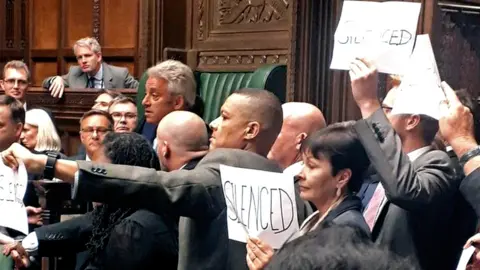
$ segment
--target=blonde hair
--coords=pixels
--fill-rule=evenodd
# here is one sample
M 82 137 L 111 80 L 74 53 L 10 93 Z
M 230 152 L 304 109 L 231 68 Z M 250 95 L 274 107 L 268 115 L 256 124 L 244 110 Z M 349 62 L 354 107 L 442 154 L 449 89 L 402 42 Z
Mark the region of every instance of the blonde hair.
M 41 152 L 44 151 L 55 151 L 57 152 L 61 150 L 61 142 L 60 138 L 52 121 L 48 113 L 41 109 L 31 109 L 26 112 L 25 123 L 37 127 L 38 131 L 36 141 L 36 145 L 34 150 Z
M 93 51 L 95 53 L 101 53 L 101 47 L 99 43 L 95 38 L 89 37 L 85 37 L 75 42 L 75 43 L 73 47 L 74 54 L 75 52 L 77 47 L 86 47 Z
M 152 77 L 166 80 L 168 83 L 168 90 L 171 94 L 180 95 L 184 97 L 187 109 L 192 108 L 195 103 L 196 93 L 196 84 L 194 76 L 192 70 L 188 66 L 184 64 L 179 61 L 173 60 L 166 60 L 148 69 L 147 73 L 148 77 Z
M 23 61 L 17 60 L 13 60 L 6 63 L 3 70 L 3 77 L 5 77 L 5 75 L 8 69 L 12 69 L 19 70 L 23 69 L 25 72 L 27 76 L 27 80 L 30 80 L 30 72 L 28 67 Z

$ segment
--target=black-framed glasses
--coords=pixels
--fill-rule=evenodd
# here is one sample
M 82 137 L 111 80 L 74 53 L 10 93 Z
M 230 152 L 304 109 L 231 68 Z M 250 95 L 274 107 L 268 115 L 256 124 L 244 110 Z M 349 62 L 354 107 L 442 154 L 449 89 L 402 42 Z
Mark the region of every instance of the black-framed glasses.
M 124 113 L 118 112 L 115 112 L 111 113 L 111 115 L 114 120 L 119 120 L 123 118 L 124 117 L 128 120 L 132 120 L 137 118 L 137 114 L 135 113 L 129 113 L 131 112 Z
M 111 131 L 111 129 L 103 127 L 86 127 L 81 129 L 81 133 L 84 133 L 91 136 L 92 135 L 96 133 L 98 135 L 102 136 L 106 134 L 107 132 Z

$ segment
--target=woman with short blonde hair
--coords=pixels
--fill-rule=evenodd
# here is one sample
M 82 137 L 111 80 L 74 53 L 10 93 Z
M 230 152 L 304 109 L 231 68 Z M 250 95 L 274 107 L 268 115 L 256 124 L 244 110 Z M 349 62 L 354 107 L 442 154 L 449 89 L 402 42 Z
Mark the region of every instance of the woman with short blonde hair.
M 26 112 L 24 128 L 21 135 L 21 140 L 22 144 L 30 150 L 33 150 L 39 152 L 43 152 L 47 151 L 58 152 L 61 150 L 61 141 L 51 118 L 47 112 L 41 109 L 31 109 Z

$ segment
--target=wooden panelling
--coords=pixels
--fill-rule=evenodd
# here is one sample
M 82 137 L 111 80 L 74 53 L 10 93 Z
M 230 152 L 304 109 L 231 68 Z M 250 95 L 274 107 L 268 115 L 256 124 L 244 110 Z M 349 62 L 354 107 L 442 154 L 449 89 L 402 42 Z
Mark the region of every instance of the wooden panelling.
M 32 80 L 32 85 L 41 85 L 43 81 L 46 77 L 53 76 L 57 74 L 57 62 L 32 62 L 31 70 L 32 72 L 32 78 L 34 78 L 33 82 Z
M 137 39 L 138 27 L 138 14 L 139 0 L 104 0 L 104 7 L 108 7 L 103 10 L 103 37 L 102 41 L 103 47 L 116 48 L 135 48 Z
M 56 49 L 58 45 L 58 37 L 59 22 L 60 10 L 60 0 L 43 0 L 39 1 L 29 1 L 32 5 L 32 18 L 30 26 L 32 30 L 32 48 L 37 49 Z
M 190 65 L 194 64 L 200 69 L 205 71 L 230 70 L 253 70 L 262 64 L 277 63 L 288 63 L 290 55 L 290 34 L 293 0 L 247 1 L 227 0 L 223 1 L 209 0 L 194 0 L 191 5 L 192 13 L 192 29 L 191 33 L 192 43 L 192 49 L 198 52 L 195 60 L 189 59 Z
M 87 1 L 70 0 L 66 1 L 65 0 L 67 13 L 66 20 L 66 28 L 65 30 L 66 38 L 64 46 L 71 48 L 76 41 L 81 38 L 87 37 L 92 35 L 93 21 L 93 6 L 92 1 Z

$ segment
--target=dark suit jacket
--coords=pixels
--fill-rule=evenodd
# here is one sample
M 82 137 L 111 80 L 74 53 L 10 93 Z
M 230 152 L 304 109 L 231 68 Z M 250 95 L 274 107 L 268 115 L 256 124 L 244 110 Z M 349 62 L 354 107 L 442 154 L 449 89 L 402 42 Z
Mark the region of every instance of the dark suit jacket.
M 464 178 L 460 186 L 460 190 L 462 194 L 468 203 L 472 206 L 475 211 L 477 218 L 480 218 L 480 167 L 474 171 Z
M 362 231 L 367 235 L 370 236 L 370 230 L 362 214 L 362 204 L 360 199 L 356 196 L 350 195 L 345 198 L 339 205 L 330 211 L 328 215 L 324 218 L 323 223 L 331 223 L 339 225 L 347 225 L 352 226 L 358 228 Z
M 173 219 L 155 214 L 145 210 L 138 210 L 115 226 L 111 233 L 104 253 L 99 256 L 104 256 L 105 269 L 156 269 L 161 261 L 162 269 L 176 269 L 178 256 L 178 245 L 176 223 Z M 82 216 L 67 221 L 37 228 L 35 231 L 39 242 L 38 251 L 40 256 L 63 256 L 84 251 L 92 233 L 92 211 Z M 84 269 L 89 265 L 90 261 L 85 261 L 78 269 Z
M 123 67 L 118 67 L 104 63 L 102 63 L 103 69 L 103 83 L 104 89 L 124 88 L 137 88 L 139 82 L 133 78 L 129 73 L 128 69 Z M 65 87 L 74 88 L 86 88 L 88 80 L 87 74 L 83 72 L 79 66 L 71 66 L 68 73 L 62 77 L 64 81 Z M 42 86 L 47 89 L 50 87 L 51 81 L 54 77 L 48 77 L 43 81 Z
M 442 238 L 438 235 L 448 235 L 453 210 L 451 205 L 458 188 L 459 182 L 455 181 L 449 157 L 445 152 L 435 150 L 425 153 L 412 162 L 402 150 L 400 139 L 396 134 L 380 108 L 370 118 L 356 122 L 355 128 L 366 150 L 372 165 L 376 171 L 385 190 L 385 194 L 388 201 L 382 209 L 372 232 L 372 239 L 378 244 L 386 247 L 403 256 L 410 256 L 418 261 L 423 269 L 450 269 L 455 268 L 457 255 L 452 253 L 450 248 L 446 248 Z M 461 245 L 455 249 L 461 252 Z
M 79 169 L 79 176 L 77 197 L 90 201 L 108 202 L 118 202 L 118 198 L 122 198 L 121 203 L 133 207 L 148 209 L 156 213 L 170 211 L 180 216 L 187 218 L 183 233 L 183 237 L 188 244 L 180 253 L 178 269 L 222 269 L 232 269 L 229 265 L 229 253 L 236 253 L 229 246 L 227 225 L 226 208 L 220 177 L 219 164 L 223 164 L 236 167 L 278 172 L 282 171 L 277 164 L 259 155 L 247 151 L 232 149 L 218 149 L 209 153 L 200 161 L 195 169 L 189 171 L 185 170 L 180 170 L 167 173 L 150 169 L 116 165 L 96 164 L 78 161 Z M 245 243 L 242 249 L 245 255 Z

